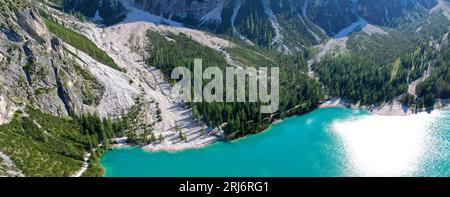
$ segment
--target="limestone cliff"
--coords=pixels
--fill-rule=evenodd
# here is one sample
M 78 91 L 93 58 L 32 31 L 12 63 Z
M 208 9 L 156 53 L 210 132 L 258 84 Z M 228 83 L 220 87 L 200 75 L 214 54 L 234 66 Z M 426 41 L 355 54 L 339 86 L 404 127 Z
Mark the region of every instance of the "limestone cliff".
M 12 112 L 27 105 L 32 105 L 48 113 L 59 116 L 64 116 L 78 114 L 88 110 L 97 104 L 102 96 L 104 89 L 102 85 L 86 71 L 68 57 L 68 52 L 63 46 L 58 38 L 52 36 L 45 25 L 43 20 L 35 9 L 30 6 L 24 9 L 12 10 L 3 13 L 0 17 L 1 24 L 0 31 L 0 79 L 0 123 L 4 123 L 11 116 Z

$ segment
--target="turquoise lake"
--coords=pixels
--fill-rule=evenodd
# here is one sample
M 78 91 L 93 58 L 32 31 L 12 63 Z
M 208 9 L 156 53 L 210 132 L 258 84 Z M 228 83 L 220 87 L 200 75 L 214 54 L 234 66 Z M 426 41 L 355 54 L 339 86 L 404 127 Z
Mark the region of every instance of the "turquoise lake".
M 249 177 L 272 176 L 278 177 L 369 176 L 450 176 L 450 110 L 438 111 L 408 116 L 385 116 L 371 115 L 367 111 L 341 108 L 325 108 L 316 110 L 307 114 L 290 118 L 271 126 L 267 131 L 232 142 L 219 142 L 200 149 L 189 150 L 177 152 L 149 152 L 136 148 L 115 149 L 104 154 L 101 159 L 101 163 L 105 170 L 104 176 L 111 177 L 195 177 L 226 176 Z

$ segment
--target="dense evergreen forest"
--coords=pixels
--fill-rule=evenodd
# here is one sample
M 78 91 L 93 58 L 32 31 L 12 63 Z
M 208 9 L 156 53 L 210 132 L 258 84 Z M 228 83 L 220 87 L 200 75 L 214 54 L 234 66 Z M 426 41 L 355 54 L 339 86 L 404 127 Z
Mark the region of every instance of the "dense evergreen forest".
M 82 21 L 87 21 L 92 19 L 90 18 L 95 18 L 97 14 L 101 17 L 101 21 L 93 21 L 102 24 L 109 26 L 116 24 L 126 18 L 127 11 L 120 1 L 108 0 L 85 0 L 81 1 L 77 0 L 50 0 L 55 6 L 57 8 L 67 13 L 75 16 Z
M 350 38 L 346 44 L 346 46 L 351 53 L 359 56 L 363 56 L 374 60 L 378 64 L 388 64 L 394 62 L 398 58 L 415 51 L 417 47 L 414 36 L 411 34 L 396 30 L 392 29 L 387 29 L 384 34 L 377 34 L 369 35 L 364 32 L 360 32 L 350 35 Z
M 90 176 L 97 177 L 102 175 L 103 170 L 99 162 L 99 158 L 105 150 L 109 149 L 112 143 L 110 139 L 125 136 L 130 129 L 134 118 L 134 113 L 131 112 L 123 115 L 120 118 L 113 120 L 106 118 L 101 119 L 97 114 L 84 114 L 80 116 L 64 117 L 55 117 L 31 106 L 27 106 L 25 109 L 17 111 L 11 121 L 6 124 L 0 125 L 0 149 L 11 158 L 18 169 L 27 176 L 70 176 L 81 168 L 87 152 L 92 154 L 89 159 L 89 167 L 81 176 Z
M 57 117 L 44 113 L 39 110 L 29 106 L 23 111 L 17 111 L 14 116 L 11 122 L 0 126 L 0 147 L 3 152 L 9 155 L 17 167 L 27 176 L 70 176 L 81 168 L 86 153 L 90 152 L 92 155 L 89 162 L 90 164 L 88 169 L 82 176 L 101 176 L 102 170 L 99 164 L 98 158 L 108 145 L 107 137 L 113 136 L 113 129 L 119 127 L 109 119 L 101 120 L 95 115 L 84 115 L 80 118 L 62 117 Z M 101 142 L 104 146 L 98 146 Z
M 414 103 L 416 105 L 419 107 L 432 107 L 436 98 L 443 99 L 450 99 L 450 52 L 449 45 L 448 41 L 446 45 L 437 56 L 435 62 L 434 61 L 432 72 L 429 78 L 419 84 L 416 89 L 417 97 Z
M 260 109 L 261 103 L 208 103 L 204 102 L 198 103 L 188 103 L 193 109 L 194 118 L 203 120 L 211 127 L 218 127 L 222 126 L 228 139 L 233 139 L 263 130 L 272 122 L 274 118 L 281 118 L 310 111 L 315 108 L 322 98 L 321 88 L 319 83 L 309 78 L 305 73 L 307 69 L 307 65 L 302 53 L 297 55 L 279 55 L 275 56 L 269 55 L 274 58 L 262 62 L 261 57 L 257 57 L 263 65 L 249 65 L 254 67 L 263 66 L 280 66 L 280 109 L 278 113 L 274 114 L 264 114 L 260 113 Z M 221 53 L 194 41 L 186 35 L 182 34 L 176 35 L 170 33 L 164 36 L 158 33 L 149 31 L 148 35 L 150 42 L 148 48 L 149 54 L 154 54 L 147 59 L 147 64 L 161 69 L 168 80 L 172 70 L 176 67 L 183 66 L 192 70 L 195 58 L 203 59 L 203 68 L 214 66 L 224 69 L 229 66 Z M 234 57 L 243 62 L 251 62 L 256 53 L 251 52 L 243 47 L 235 47 L 232 54 L 239 54 L 239 57 Z M 204 84 L 209 83 L 205 79 Z M 170 41 L 166 37 L 174 40 Z
M 381 62 L 369 55 L 363 56 L 352 53 L 347 53 L 335 56 L 327 56 L 321 62 L 312 66 L 324 85 L 327 93 L 331 95 L 346 98 L 355 103 L 359 102 L 362 104 L 378 104 L 390 101 L 398 96 L 407 93 L 408 85 L 415 80 L 423 76 L 429 67 L 433 70 L 431 76 L 426 80 L 418 85 L 416 90 L 417 94 L 417 98 L 411 95 L 407 95 L 401 100 L 407 105 L 418 108 L 430 107 L 434 105 L 435 98 L 448 98 L 449 86 L 449 76 L 448 71 L 449 67 L 448 52 L 448 46 L 440 51 L 429 45 L 423 45 L 418 47 L 414 52 L 401 56 L 391 63 L 387 63 Z
M 270 46 L 273 36 L 275 36 L 275 31 L 272 26 L 271 22 L 265 17 L 266 13 L 265 14 L 264 8 L 262 4 L 258 2 L 254 3 L 243 3 L 236 17 L 236 27 L 239 32 L 254 43 L 261 46 Z
M 323 59 L 320 63 L 315 65 L 315 70 L 323 84 L 324 84 L 328 94 L 331 95 L 346 98 L 356 103 L 360 101 L 364 104 L 373 104 L 390 100 L 396 96 L 406 91 L 407 87 L 407 71 L 401 64 L 400 59 L 393 64 L 383 65 L 379 65 L 371 59 L 348 53 L 335 57 L 329 56 Z

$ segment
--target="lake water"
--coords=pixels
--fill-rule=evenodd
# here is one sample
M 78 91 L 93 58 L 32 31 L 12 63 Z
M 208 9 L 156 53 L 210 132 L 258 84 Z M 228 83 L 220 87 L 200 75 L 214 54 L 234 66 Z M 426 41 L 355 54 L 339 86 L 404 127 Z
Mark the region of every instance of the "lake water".
M 105 170 L 104 176 L 113 177 L 147 177 L 186 176 L 190 177 L 219 176 L 256 177 L 262 176 L 291 177 L 300 176 L 304 177 L 347 176 L 450 176 L 450 110 L 407 116 L 386 116 L 372 115 L 362 110 L 339 108 L 323 108 L 301 116 L 292 117 L 274 125 L 265 132 L 232 142 L 221 142 L 199 149 L 176 152 L 147 152 L 137 148 L 115 149 L 103 155 L 101 162 Z

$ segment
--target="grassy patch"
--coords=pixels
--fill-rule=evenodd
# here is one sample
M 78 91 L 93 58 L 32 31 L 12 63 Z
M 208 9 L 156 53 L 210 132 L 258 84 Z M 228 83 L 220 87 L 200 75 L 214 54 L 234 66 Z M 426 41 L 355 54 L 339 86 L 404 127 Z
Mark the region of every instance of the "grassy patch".
M 54 90 L 56 88 L 38 88 L 34 91 L 36 95 L 43 95 L 48 94 Z
M 46 25 L 51 32 L 69 44 L 78 49 L 86 53 L 94 59 L 112 68 L 121 71 L 125 71 L 121 68 L 120 68 L 108 54 L 96 46 L 97 45 L 86 37 L 75 32 L 65 27 L 50 19 L 45 19 Z

